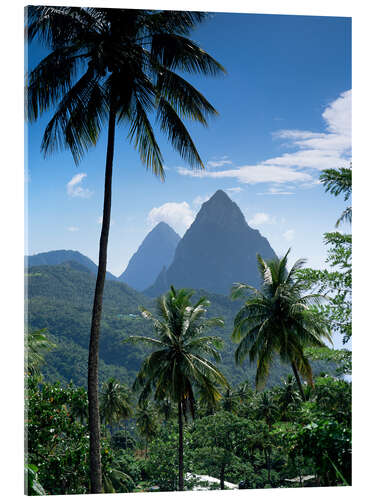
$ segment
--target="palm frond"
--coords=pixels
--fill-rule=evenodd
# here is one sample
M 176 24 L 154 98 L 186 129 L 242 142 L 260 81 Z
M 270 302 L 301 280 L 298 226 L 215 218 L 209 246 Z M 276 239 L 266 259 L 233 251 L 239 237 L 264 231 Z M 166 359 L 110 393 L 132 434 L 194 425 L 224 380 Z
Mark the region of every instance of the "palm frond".
M 199 91 L 179 75 L 161 67 L 158 77 L 156 88 L 158 97 L 165 99 L 182 118 L 197 121 L 207 127 L 207 117 L 218 115 L 215 109 Z
M 172 70 L 181 70 L 187 73 L 195 73 L 214 76 L 221 74 L 225 74 L 225 70 L 223 66 L 191 40 L 180 35 L 172 33 L 167 34 L 161 33 L 153 36 L 151 51 L 152 56 L 162 65 Z
M 130 141 L 134 141 L 135 146 L 138 150 L 140 155 L 141 161 L 145 164 L 147 168 L 151 168 L 152 172 L 163 180 L 165 176 L 163 164 L 163 158 L 155 137 L 151 124 L 147 116 L 147 114 L 140 102 L 138 101 L 135 108 L 135 112 L 129 134 Z
M 185 126 L 175 110 L 164 98 L 160 98 L 159 100 L 157 112 L 157 120 L 160 126 L 160 128 L 167 136 L 173 147 L 178 151 L 182 158 L 188 162 L 192 166 L 203 168 L 205 168 L 193 141 Z

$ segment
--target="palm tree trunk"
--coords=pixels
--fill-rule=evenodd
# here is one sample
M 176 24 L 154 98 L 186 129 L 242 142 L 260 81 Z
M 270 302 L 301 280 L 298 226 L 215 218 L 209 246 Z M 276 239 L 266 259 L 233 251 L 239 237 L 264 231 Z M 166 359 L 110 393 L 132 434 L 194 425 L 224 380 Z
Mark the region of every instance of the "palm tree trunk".
M 100 422 L 98 388 L 98 372 L 100 327 L 107 260 L 107 250 L 110 224 L 111 202 L 113 157 L 114 153 L 115 125 L 116 113 L 113 101 L 110 106 L 105 176 L 105 183 L 102 227 L 100 240 L 98 268 L 92 315 L 88 364 L 88 391 L 89 413 L 90 451 L 90 475 L 91 493 L 103 493 L 100 446 Z
M 180 401 L 178 405 L 178 414 L 179 436 L 179 490 L 182 491 L 184 490 L 184 481 L 183 460 L 183 429 L 182 402 Z
M 306 401 L 305 393 L 304 392 L 299 375 L 296 367 L 294 362 L 291 363 L 294 375 L 295 376 L 298 387 L 303 401 Z
M 225 468 L 225 464 L 223 464 L 221 465 L 220 474 L 220 486 L 221 490 L 223 490 L 225 489 L 224 480 Z

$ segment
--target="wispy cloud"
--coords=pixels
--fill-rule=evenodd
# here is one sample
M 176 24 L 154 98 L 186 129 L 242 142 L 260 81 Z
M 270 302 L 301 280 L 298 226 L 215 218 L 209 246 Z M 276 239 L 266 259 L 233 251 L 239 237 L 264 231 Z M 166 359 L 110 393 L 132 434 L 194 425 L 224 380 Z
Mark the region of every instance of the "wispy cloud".
M 191 170 L 184 167 L 180 167 L 177 169 L 180 175 L 202 178 L 235 178 L 240 182 L 248 184 L 252 184 L 272 182 L 281 184 L 287 182 L 307 182 L 313 179 L 311 175 L 307 173 L 297 171 L 291 168 L 287 168 L 275 166 L 255 165 L 256 166 L 248 165 L 229 170 L 210 172 L 199 170 Z
M 228 193 L 233 195 L 243 191 L 244 189 L 241 187 L 235 187 L 231 188 L 227 188 L 225 191 Z
M 245 165 L 228 169 L 196 171 L 181 167 L 177 169 L 180 175 L 201 178 L 233 178 L 242 183 L 249 184 L 268 183 L 279 184 L 292 183 L 296 185 L 313 186 L 315 181 L 314 176 L 314 171 L 348 165 L 351 157 L 351 110 L 352 94 L 350 90 L 344 92 L 336 99 L 326 106 L 322 114 L 325 125 L 325 132 L 316 132 L 305 130 L 280 130 L 272 134 L 274 138 L 284 140 L 284 146 L 295 151 L 285 153 L 279 156 L 266 159 L 254 165 Z M 258 194 L 293 194 L 290 189 L 279 190 L 275 187 L 271 187 L 267 192 Z M 225 166 L 229 160 L 211 161 L 213 166 L 219 167 L 220 161 Z
M 84 188 L 80 185 L 85 177 L 87 177 L 87 173 L 80 173 L 73 176 L 73 177 L 67 184 L 66 186 L 67 190 L 67 194 L 72 197 L 76 197 L 89 198 L 93 193 L 93 192 L 86 188 Z
M 195 215 L 189 204 L 185 201 L 180 203 L 172 202 L 168 202 L 158 207 L 152 208 L 148 214 L 147 221 L 149 225 L 153 226 L 162 221 L 168 224 L 180 234 L 183 235 L 188 227 L 192 224 Z
M 75 232 L 79 231 L 79 228 L 75 226 L 71 226 L 67 227 L 67 230 L 71 232 Z
M 287 140 L 286 145 L 287 146 L 298 150 L 291 153 L 286 153 L 278 157 L 266 160 L 263 164 L 270 165 L 317 169 L 320 170 L 328 168 L 333 168 L 348 165 L 350 161 L 351 151 L 351 120 L 352 92 L 349 90 L 344 92 L 335 100 L 328 105 L 322 114 L 322 117 L 326 125 L 326 132 L 315 132 L 304 130 L 281 130 L 273 134 L 275 138 Z
M 263 192 L 255 193 L 258 195 L 291 195 L 295 194 L 295 192 L 290 190 L 279 188 L 281 187 L 269 187 L 267 191 Z M 310 187 L 313 183 L 312 182 L 310 183 L 305 183 L 308 184 Z M 301 186 L 305 185 L 303 184 L 299 185 Z
M 232 163 L 232 161 L 227 158 L 229 157 L 224 157 L 218 160 L 212 160 L 208 161 L 206 166 L 210 168 L 213 168 L 222 167 L 226 165 L 231 165 Z
M 270 216 L 269 214 L 262 212 L 257 212 L 259 213 L 255 213 L 248 221 L 248 224 L 251 226 L 259 227 L 265 224 L 271 224 L 275 223 L 275 218 Z

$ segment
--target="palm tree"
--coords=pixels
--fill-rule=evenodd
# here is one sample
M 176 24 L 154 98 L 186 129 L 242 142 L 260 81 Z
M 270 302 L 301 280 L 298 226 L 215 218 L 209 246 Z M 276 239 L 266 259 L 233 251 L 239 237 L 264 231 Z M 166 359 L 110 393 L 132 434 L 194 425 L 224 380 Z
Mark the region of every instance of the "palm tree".
M 281 417 L 287 420 L 288 418 L 287 416 L 290 409 L 293 408 L 301 401 L 300 396 L 296 388 L 296 383 L 292 375 L 288 375 L 282 382 L 282 384 L 277 390 L 277 400 L 280 410 Z M 306 389 L 304 390 L 305 399 L 307 399 Z
M 305 263 L 304 259 L 297 260 L 288 273 L 287 266 L 287 260 L 290 248 L 283 258 L 276 258 L 266 263 L 258 254 L 258 265 L 263 280 L 263 284 L 260 290 L 246 284 L 236 283 L 232 289 L 232 297 L 237 298 L 243 296 L 247 292 L 245 303 L 236 316 L 234 322 L 234 329 L 232 333 L 232 339 L 239 344 L 235 353 L 236 363 L 242 363 L 247 355 L 251 363 L 257 360 L 256 381 L 256 388 L 260 389 L 264 387 L 273 358 L 277 353 L 283 362 L 290 363 L 303 400 L 305 399 L 299 373 L 313 386 L 312 371 L 309 361 L 303 351 L 304 347 L 325 345 L 322 339 L 326 339 L 332 342 L 327 327 L 322 318 L 314 308 L 310 306 L 319 302 L 322 297 L 317 294 L 304 294 L 307 288 L 306 282 L 297 276 L 297 272 Z
M 147 458 L 148 448 L 148 444 L 151 439 L 156 436 L 158 427 L 157 422 L 157 415 L 155 409 L 148 400 L 144 400 L 139 403 L 136 412 L 136 426 L 139 432 L 145 439 L 145 455 Z
M 103 384 L 100 396 L 100 407 L 102 420 L 107 424 L 112 426 L 114 422 L 118 422 L 122 419 L 126 419 L 132 416 L 133 411 L 131 403 L 131 394 L 128 388 L 117 381 L 113 378 L 111 378 Z
M 156 408 L 158 413 L 161 417 L 165 424 L 167 422 L 174 416 L 176 408 L 175 407 L 168 399 L 163 399 L 165 400 L 159 401 L 156 404 Z
M 221 338 L 210 336 L 203 336 L 204 331 L 215 326 L 223 326 L 223 322 L 220 318 L 205 319 L 205 315 L 209 302 L 204 298 L 199 299 L 195 304 L 191 304 L 191 298 L 194 292 L 184 289 L 176 290 L 172 286 L 170 291 L 157 300 L 157 317 L 145 309 L 141 308 L 143 317 L 152 320 L 157 338 L 133 336 L 126 341 L 137 342 L 143 342 L 153 347 L 154 351 L 144 361 L 138 374 L 134 386 L 136 390 L 141 389 L 140 402 L 145 401 L 153 391 L 156 402 L 167 399 L 177 404 L 178 408 L 179 440 L 179 490 L 183 490 L 184 486 L 183 465 L 183 415 L 185 419 L 189 411 L 194 418 L 195 390 L 203 389 L 205 394 L 211 393 L 210 399 L 217 401 L 220 397 L 217 386 L 228 386 L 226 379 L 211 361 L 206 356 L 212 357 L 216 361 L 220 360 L 219 350 L 223 344 Z
M 252 391 L 251 386 L 249 382 L 245 380 L 245 381 L 239 384 L 235 391 L 240 403 L 246 402 L 247 401 L 251 399 L 252 395 Z
M 57 346 L 49 340 L 47 336 L 47 331 L 45 328 L 40 330 L 30 331 L 26 333 L 25 344 L 25 364 L 28 374 L 32 376 L 41 377 L 40 369 L 45 361 L 44 356 L 47 352 L 55 348 Z
M 138 150 L 142 162 L 158 176 L 164 180 L 163 157 L 155 137 L 150 117 L 155 121 L 172 145 L 191 166 L 203 169 L 203 162 L 182 120 L 189 119 L 207 126 L 207 119 L 217 113 L 208 101 L 178 73 L 183 72 L 215 76 L 224 72 L 223 67 L 189 38 L 190 31 L 206 18 L 206 14 L 197 12 L 158 11 L 69 7 L 28 7 L 28 40 L 39 39 L 51 51 L 28 76 L 27 95 L 27 117 L 30 122 L 36 121 L 43 112 L 51 109 L 55 111 L 45 130 L 42 142 L 42 150 L 45 155 L 64 148 L 69 148 L 77 164 L 89 148 L 96 145 L 103 127 L 108 123 L 103 212 L 99 251 L 99 259 L 91 322 L 88 369 L 89 426 L 90 432 L 90 467 L 91 493 L 102 492 L 100 448 L 100 426 L 98 384 L 99 339 L 111 212 L 112 173 L 116 125 L 124 124 L 127 128 L 128 139 Z
M 278 412 L 278 408 L 276 403 L 272 395 L 269 391 L 266 391 L 262 393 L 261 392 L 259 400 L 257 401 L 256 412 L 257 417 L 262 419 L 267 423 L 268 429 L 269 434 L 267 439 L 268 445 L 265 444 L 263 449 L 265 457 L 266 466 L 268 475 L 268 481 L 270 484 L 271 478 L 271 447 L 269 438 L 271 431 L 272 425 L 276 419 L 276 416 Z
M 278 414 L 278 406 L 271 392 L 269 391 L 265 391 L 260 394 L 256 403 L 256 413 L 258 418 L 264 419 L 268 427 L 269 431 L 271 431 L 272 424 L 274 423 Z
M 325 187 L 325 191 L 337 196 L 343 193 L 345 201 L 349 200 L 352 192 L 352 164 L 348 167 L 342 167 L 338 169 L 325 169 L 320 176 L 320 180 Z M 343 221 L 352 222 L 352 206 L 348 206 L 343 212 L 335 224 L 337 228 Z
M 216 393 L 211 391 L 211 387 L 206 388 L 205 386 L 197 387 L 196 395 L 196 399 L 195 403 L 199 413 L 198 412 L 199 417 L 202 413 L 205 416 L 210 415 L 214 415 L 219 408 L 220 402 L 221 402 Z
M 227 388 L 223 395 L 222 399 L 221 404 L 223 410 L 232 413 L 236 413 L 237 405 L 238 407 L 238 397 L 237 393 L 230 388 Z

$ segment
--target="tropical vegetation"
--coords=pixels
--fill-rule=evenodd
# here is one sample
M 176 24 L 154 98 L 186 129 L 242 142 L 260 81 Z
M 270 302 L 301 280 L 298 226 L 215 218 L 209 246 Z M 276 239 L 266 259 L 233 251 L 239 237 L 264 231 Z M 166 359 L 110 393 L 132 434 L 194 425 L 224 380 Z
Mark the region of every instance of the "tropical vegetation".
M 235 318 L 232 339 L 239 344 L 235 353 L 236 361 L 240 363 L 248 356 L 251 363 L 257 361 L 256 384 L 257 389 L 263 388 L 274 356 L 278 354 L 282 361 L 291 365 L 302 399 L 306 398 L 300 378 L 300 374 L 313 386 L 312 368 L 304 352 L 304 347 L 321 347 L 325 345 L 323 340 L 331 340 L 327 326 L 320 315 L 310 306 L 315 304 L 321 297 L 316 294 L 307 294 L 308 287 L 305 280 L 296 275 L 305 263 L 304 259 L 299 260 L 287 271 L 287 259 L 290 249 L 283 258 L 266 262 L 258 255 L 259 270 L 263 280 L 262 288 L 258 290 L 250 285 L 239 283 L 235 284 L 232 290 L 232 297 L 236 299 L 247 293 L 245 303 Z
M 213 363 L 207 358 L 212 358 L 216 361 L 220 361 L 220 355 L 218 350 L 222 347 L 222 340 L 218 337 L 203 335 L 208 329 L 222 325 L 222 320 L 218 318 L 204 319 L 209 302 L 205 298 L 201 298 L 195 303 L 190 302 L 193 292 L 184 289 L 175 290 L 172 285 L 170 292 L 157 300 L 157 317 L 147 310 L 142 308 L 142 315 L 153 323 L 157 338 L 138 336 L 131 336 L 127 341 L 147 343 L 152 347 L 153 351 L 145 360 L 134 383 L 134 390 L 141 390 L 139 398 L 142 405 L 154 393 L 155 401 L 162 401 L 166 399 L 175 403 L 178 409 L 178 419 L 179 437 L 178 441 L 179 457 L 179 480 L 178 485 L 180 490 L 184 490 L 184 474 L 183 459 L 184 455 L 183 436 L 183 420 L 187 418 L 188 412 L 194 419 L 197 389 L 203 391 L 206 398 L 214 403 L 220 399 L 219 386 L 227 387 L 228 383 L 223 375 Z
M 90 432 L 90 465 L 92 493 L 102 492 L 100 445 L 100 424 L 98 383 L 99 343 L 111 213 L 113 164 L 116 126 L 123 125 L 127 128 L 128 140 L 136 147 L 143 163 L 157 176 L 164 180 L 163 157 L 154 133 L 151 117 L 155 117 L 158 126 L 181 156 L 193 167 L 203 168 L 202 160 L 184 123 L 185 118 L 207 126 L 207 119 L 218 113 L 205 97 L 181 76 L 179 72 L 208 75 L 216 75 L 224 72 L 224 68 L 189 38 L 191 30 L 208 15 L 198 12 L 161 11 L 68 7 L 32 7 L 28 8 L 27 36 L 29 41 L 39 39 L 51 52 L 28 74 L 27 93 L 27 119 L 34 122 L 45 112 L 51 109 L 55 112 L 46 127 L 42 142 L 42 150 L 46 155 L 65 147 L 71 151 L 74 160 L 77 164 L 89 148 L 96 145 L 105 124 L 108 123 L 107 147 L 102 225 L 99 248 L 99 260 L 92 314 L 88 369 L 89 420 Z
M 192 30 L 208 16 L 198 12 L 159 11 L 69 7 L 28 7 L 27 40 L 40 40 L 50 52 L 27 76 L 27 119 L 33 123 L 45 112 L 52 112 L 43 136 L 42 149 L 45 154 L 68 147 L 77 163 L 99 139 L 100 134 L 107 126 L 107 148 L 103 213 L 97 277 L 77 263 L 33 267 L 28 274 L 28 326 L 25 337 L 25 426 L 26 434 L 25 491 L 32 496 L 49 495 L 206 489 L 326 486 L 351 485 L 351 351 L 330 348 L 332 332 L 342 334 L 343 344 L 351 340 L 351 235 L 337 231 L 323 235 L 328 249 L 327 270 L 307 269 L 303 258 L 288 267 L 288 254 L 268 260 L 258 255 L 260 287 L 234 282 L 231 297 L 173 286 L 155 301 L 118 282 L 105 282 L 111 207 L 112 174 L 117 127 L 124 126 L 143 163 L 157 176 L 164 179 L 163 158 L 153 130 L 156 124 L 190 167 L 203 168 L 202 160 L 184 123 L 188 119 L 206 126 L 209 118 L 218 112 L 182 75 L 186 74 L 217 75 L 224 72 L 223 67 L 189 38 Z M 321 183 L 328 193 L 350 200 L 352 166 L 322 171 Z M 352 209 L 348 205 L 335 225 L 351 224 Z

